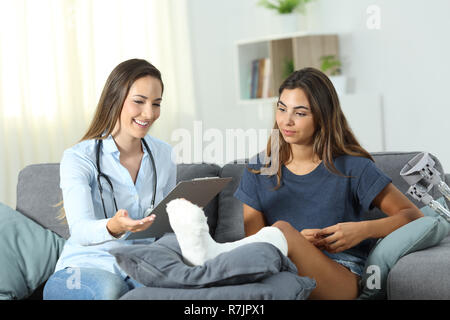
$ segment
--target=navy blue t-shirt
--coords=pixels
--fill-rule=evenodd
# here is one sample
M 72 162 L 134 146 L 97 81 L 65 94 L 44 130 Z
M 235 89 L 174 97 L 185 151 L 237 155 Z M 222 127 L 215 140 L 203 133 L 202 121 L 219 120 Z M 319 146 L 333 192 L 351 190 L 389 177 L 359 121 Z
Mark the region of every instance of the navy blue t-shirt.
M 255 174 L 245 168 L 238 187 L 234 195 L 238 200 L 263 213 L 269 226 L 280 220 L 288 222 L 299 231 L 306 229 L 321 229 L 342 222 L 361 221 L 362 213 L 372 208 L 372 201 L 392 180 L 376 167 L 375 163 L 368 158 L 345 155 L 334 158 L 334 165 L 341 173 L 348 177 L 344 177 L 331 172 L 326 168 L 323 162 L 310 173 L 298 176 L 282 165 L 281 188 L 273 190 L 277 183 L 277 176 Z M 370 240 L 365 240 L 356 246 L 344 252 L 366 259 L 372 243 Z M 250 162 L 249 167 L 258 170 L 263 166 L 256 155 Z

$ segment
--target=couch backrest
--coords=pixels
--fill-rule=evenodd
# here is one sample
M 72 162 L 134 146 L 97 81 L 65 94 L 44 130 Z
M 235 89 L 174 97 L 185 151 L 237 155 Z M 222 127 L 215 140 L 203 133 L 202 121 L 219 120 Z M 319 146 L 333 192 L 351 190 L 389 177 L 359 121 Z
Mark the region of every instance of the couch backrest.
M 177 169 L 177 181 L 186 180 L 198 177 L 207 177 L 216 176 L 233 178 L 223 191 L 204 208 L 211 233 L 218 242 L 227 242 L 236 240 L 244 237 L 242 203 L 232 196 L 238 185 L 243 171 L 246 165 L 242 161 L 226 164 L 222 168 L 214 164 L 178 164 Z M 16 210 L 66 239 L 69 235 L 68 226 L 55 218 L 59 215 L 59 208 L 54 206 L 62 200 L 61 191 L 59 187 L 59 164 L 38 164 L 28 166 L 19 173 L 17 189 L 17 205 Z M 393 179 L 393 183 L 405 194 L 409 186 L 400 176 L 400 169 L 419 152 L 384 152 L 372 154 L 378 167 Z M 374 219 L 386 216 L 376 208 L 364 214 L 364 219 Z M 431 155 L 436 163 L 436 168 L 450 185 L 450 175 L 445 175 L 441 164 L 437 158 Z M 437 188 L 433 188 L 430 193 L 435 199 L 442 196 Z M 424 206 L 408 196 L 418 207 Z
M 233 195 L 239 184 L 243 171 L 246 166 L 245 161 L 241 161 L 240 163 L 235 162 L 224 165 L 220 172 L 220 177 L 233 177 L 232 181 L 220 192 L 218 201 L 219 205 L 217 222 L 218 221 L 214 237 L 217 242 L 229 242 L 241 239 L 245 236 L 243 221 L 243 207 L 242 202 L 234 197 Z
M 406 182 L 400 175 L 401 169 L 415 156 L 421 152 L 379 152 L 377 153 L 371 153 L 377 166 L 392 179 L 393 184 L 404 194 L 408 191 L 409 186 Z M 364 219 L 375 219 L 387 216 L 376 208 L 375 208 L 364 214 Z M 435 167 L 441 175 L 441 179 L 445 179 L 445 173 L 439 160 L 434 155 L 430 154 L 431 158 L 435 161 Z M 430 190 L 429 194 L 435 199 L 442 197 L 442 195 L 436 187 L 434 187 Z M 424 204 L 415 200 L 411 196 L 407 195 L 407 196 L 414 204 L 420 208 L 424 206 Z
M 184 180 L 190 180 L 194 178 L 203 177 L 216 177 L 220 176 L 220 172 L 221 168 L 215 164 L 207 164 L 204 163 L 200 164 L 177 164 L 177 182 Z M 214 199 L 209 202 L 207 206 L 203 209 L 207 218 L 210 233 L 213 237 L 216 231 L 217 223 L 217 211 L 219 206 L 218 201 L 219 197 L 217 195 Z
M 62 199 L 62 193 L 60 188 L 59 167 L 59 163 L 51 163 L 47 164 L 40 164 L 30 165 L 21 170 L 18 177 L 16 210 L 43 226 L 51 230 L 67 240 L 70 235 L 68 226 L 65 220 L 62 221 L 57 219 L 61 206 L 56 206 Z M 221 168 L 217 165 L 213 164 L 179 164 L 177 167 L 177 181 L 184 180 L 188 180 L 199 177 L 209 177 L 218 176 Z M 217 219 L 218 195 L 204 208 L 205 213 L 208 217 L 208 222 L 211 234 L 213 235 L 217 224 Z
M 49 164 L 40 164 L 30 165 L 21 170 L 18 177 L 17 194 L 16 210 L 43 226 L 51 230 L 60 236 L 66 239 L 69 237 L 69 230 L 66 222 L 56 219 L 60 212 L 60 207 L 55 206 L 62 201 L 62 195 L 59 186 L 59 163 L 51 163 Z
M 223 190 L 219 196 L 219 202 L 218 221 L 215 235 L 215 239 L 220 242 L 225 242 L 237 240 L 243 238 L 245 234 L 243 227 L 242 203 L 233 196 L 234 192 L 239 184 L 240 178 L 245 167 L 244 160 L 242 160 L 238 163 L 234 162 L 224 165 L 220 173 L 220 177 L 233 177 L 232 182 Z M 371 153 L 377 166 L 392 179 L 393 183 L 400 191 L 404 193 L 408 190 L 409 186 L 400 175 L 400 171 L 406 164 L 410 160 L 420 152 L 380 152 L 376 153 Z M 367 220 L 387 217 L 379 209 L 375 208 L 363 214 L 363 219 Z M 446 179 L 447 183 L 450 183 L 450 174 L 445 175 L 441 163 L 434 155 L 430 155 L 435 162 L 435 167 L 441 174 L 441 179 Z M 443 196 L 435 187 L 430 191 L 430 195 L 436 199 Z M 418 202 L 408 195 L 407 196 L 411 201 L 420 208 L 425 205 Z

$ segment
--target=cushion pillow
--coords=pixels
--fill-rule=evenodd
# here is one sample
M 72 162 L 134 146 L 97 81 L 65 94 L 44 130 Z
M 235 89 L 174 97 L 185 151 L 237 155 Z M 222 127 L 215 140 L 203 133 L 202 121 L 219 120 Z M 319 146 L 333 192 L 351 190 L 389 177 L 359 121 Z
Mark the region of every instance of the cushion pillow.
M 267 277 L 258 282 L 245 284 L 192 289 L 170 288 L 142 287 L 130 291 L 120 298 L 122 300 L 233 300 L 237 301 L 244 300 L 304 300 L 308 298 L 311 292 L 315 287 L 315 281 L 306 277 L 301 277 L 291 272 L 283 271 Z
M 207 261 L 202 266 L 189 266 L 184 263 L 175 234 L 171 233 L 166 235 L 151 245 L 143 245 L 123 246 L 109 250 L 114 255 L 119 265 L 126 273 L 139 282 L 150 287 L 181 288 L 199 288 L 226 285 L 235 285 L 257 281 L 279 272 L 286 271 L 297 274 L 297 270 L 294 264 L 275 247 L 267 243 L 251 243 L 221 254 L 214 258 Z
M 48 279 L 53 272 L 58 258 L 64 246 L 65 240 L 51 231 L 42 227 L 35 222 L 9 207 L 1 203 L 0 205 L 0 299 L 6 300 L 17 299 L 22 299 L 31 295 L 36 288 Z
M 425 216 L 415 220 L 399 228 L 385 237 L 379 240 L 367 258 L 361 284 L 362 290 L 359 299 L 385 299 L 387 294 L 387 278 L 390 270 L 401 257 L 413 252 L 437 245 L 441 240 L 447 236 L 450 230 L 450 224 L 432 209 L 428 205 L 420 209 Z M 444 198 L 439 198 L 437 201 L 447 209 L 447 206 Z

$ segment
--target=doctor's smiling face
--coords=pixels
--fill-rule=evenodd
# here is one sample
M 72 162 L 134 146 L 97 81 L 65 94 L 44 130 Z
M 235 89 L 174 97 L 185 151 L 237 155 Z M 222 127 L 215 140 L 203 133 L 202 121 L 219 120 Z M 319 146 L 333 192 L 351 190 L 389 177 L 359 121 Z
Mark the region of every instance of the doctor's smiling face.
M 116 125 L 117 130 L 113 135 L 115 136 L 120 135 L 124 138 L 135 138 L 139 139 L 144 137 L 148 133 L 150 126 L 160 117 L 160 105 L 162 101 L 162 87 L 160 79 L 150 76 L 146 76 L 136 80 L 132 85 L 124 102 L 120 116 Z

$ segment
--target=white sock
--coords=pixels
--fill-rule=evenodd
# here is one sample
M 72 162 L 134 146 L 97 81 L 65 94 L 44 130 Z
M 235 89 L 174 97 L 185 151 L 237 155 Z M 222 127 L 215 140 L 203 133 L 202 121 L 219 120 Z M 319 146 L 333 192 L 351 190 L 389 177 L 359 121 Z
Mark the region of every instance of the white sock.
M 222 253 L 229 251 L 245 244 L 256 242 L 266 242 L 270 243 L 276 247 L 285 255 L 287 255 L 287 242 L 285 237 L 281 230 L 275 227 L 265 227 L 253 235 L 237 241 L 225 243 L 217 243 L 210 235 L 206 216 L 201 208 L 187 200 L 183 199 L 177 199 L 170 201 L 167 205 L 167 210 L 170 224 L 176 236 L 184 259 L 187 264 L 194 265 L 201 265 L 206 261 L 213 258 Z

